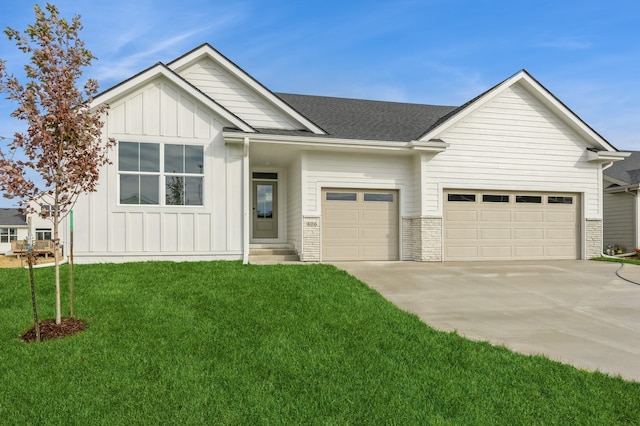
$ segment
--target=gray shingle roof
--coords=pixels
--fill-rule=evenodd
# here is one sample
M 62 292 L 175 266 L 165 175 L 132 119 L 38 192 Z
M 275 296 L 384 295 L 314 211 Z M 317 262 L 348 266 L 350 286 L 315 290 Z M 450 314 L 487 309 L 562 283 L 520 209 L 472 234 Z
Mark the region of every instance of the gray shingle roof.
M 629 185 L 640 184 L 640 151 L 630 151 L 631 155 L 624 160 L 615 162 L 612 166 L 604 170 L 605 175 L 624 182 Z
M 26 217 L 20 213 L 18 209 L 14 208 L 0 208 L 0 227 L 5 226 L 26 226 Z
M 379 140 L 408 142 L 418 138 L 435 123 L 458 107 L 378 101 L 306 95 L 275 93 L 283 100 L 307 118 L 323 129 L 331 136 L 338 138 L 370 140 Z

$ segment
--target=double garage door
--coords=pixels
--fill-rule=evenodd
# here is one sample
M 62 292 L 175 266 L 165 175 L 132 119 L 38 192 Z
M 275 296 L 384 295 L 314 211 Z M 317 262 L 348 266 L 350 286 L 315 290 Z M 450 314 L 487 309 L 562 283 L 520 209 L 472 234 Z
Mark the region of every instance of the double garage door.
M 544 193 L 503 191 L 445 190 L 444 196 L 443 241 L 444 261 L 554 259 L 578 259 L 580 254 L 579 236 L 580 202 L 578 194 L 566 193 Z M 350 260 L 398 260 L 400 255 L 398 191 L 389 190 L 348 189 L 322 189 L 322 260 L 327 261 Z
M 322 259 L 326 261 L 347 260 L 399 260 L 399 237 L 398 192 L 393 190 L 331 189 L 322 189 Z
M 579 259 L 579 199 L 578 194 L 550 193 L 510 192 L 449 190 L 444 192 L 444 260 L 452 261 L 463 260 L 554 259 Z

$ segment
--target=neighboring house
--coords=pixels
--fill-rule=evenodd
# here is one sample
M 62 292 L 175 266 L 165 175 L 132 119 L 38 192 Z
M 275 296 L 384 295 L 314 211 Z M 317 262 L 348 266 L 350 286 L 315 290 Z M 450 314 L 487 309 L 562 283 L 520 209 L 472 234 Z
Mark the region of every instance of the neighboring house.
M 523 69 L 462 106 L 438 106 L 274 93 L 206 43 L 168 64 L 159 63 L 97 96 L 94 105 L 110 104 L 103 136 L 119 140 L 96 192 L 82 197 L 76 206 L 74 253 L 77 262 L 108 262 L 142 260 L 248 259 L 250 249 L 258 244 L 279 243 L 293 247 L 303 261 L 378 260 L 451 261 L 513 259 L 587 259 L 602 252 L 602 168 L 625 157 Z
M 635 151 L 623 161 L 615 163 L 610 167 L 604 170 L 604 248 L 605 252 L 608 246 L 616 246 L 625 252 L 633 252 L 636 248 L 640 248 L 640 227 L 638 221 L 640 217 L 640 152 Z
M 15 208 L 0 208 L 0 256 L 11 251 L 11 241 L 18 240 L 23 240 L 27 238 L 28 230 L 26 216 L 20 213 L 19 209 Z
M 11 242 L 16 240 L 25 241 L 28 237 L 28 226 L 27 215 L 22 214 L 18 208 L 0 208 L 0 256 L 11 252 Z M 32 231 L 32 238 L 35 240 L 52 240 L 53 226 L 50 220 L 46 218 L 47 214 L 40 215 L 41 208 L 49 208 L 47 204 L 38 205 L 36 213 L 30 214 Z M 62 229 L 64 228 L 63 235 L 67 234 L 66 229 L 66 224 L 63 224 Z

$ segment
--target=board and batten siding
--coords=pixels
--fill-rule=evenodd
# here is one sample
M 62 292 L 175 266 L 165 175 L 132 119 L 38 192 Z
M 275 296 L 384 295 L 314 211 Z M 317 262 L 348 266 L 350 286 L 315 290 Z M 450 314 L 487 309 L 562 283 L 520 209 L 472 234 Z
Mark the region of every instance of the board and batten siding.
M 585 217 L 601 218 L 599 187 L 600 172 L 598 165 L 588 163 L 585 142 L 573 131 L 521 86 L 515 84 L 438 137 L 451 145 L 444 152 L 434 155 L 423 155 L 423 215 L 442 215 L 443 206 L 442 190 L 459 188 L 580 193 L 584 193 Z
M 299 253 L 302 249 L 302 208 L 301 197 L 302 193 L 301 178 L 301 157 L 297 156 L 290 164 L 288 169 L 287 176 L 287 242 L 294 245 L 295 248 Z
M 217 120 L 213 112 L 189 97 L 179 93 L 170 83 L 155 82 L 112 104 L 110 114 L 105 118 L 107 130 L 103 138 L 112 137 L 119 141 L 203 145 L 204 152 L 203 206 L 170 206 L 120 205 L 118 193 L 117 147 L 110 152 L 112 164 L 102 168 L 97 192 L 81 196 L 74 210 L 74 253 L 78 263 L 165 259 L 179 260 L 227 258 L 232 259 L 241 258 L 242 246 L 242 199 L 242 148 L 225 144 L 222 135 L 223 123 Z
M 626 252 L 630 252 L 637 248 L 636 235 L 636 196 L 632 193 L 618 192 L 616 193 L 604 193 L 604 200 L 603 232 L 604 236 L 603 240 L 604 250 L 609 245 L 617 245 L 621 248 L 625 249 Z
M 388 189 L 400 189 L 400 216 L 404 215 L 414 210 L 414 182 L 413 163 L 410 156 L 387 154 L 383 155 L 371 154 L 341 153 L 315 153 L 307 152 L 304 156 L 305 167 L 303 171 L 303 209 L 303 215 L 321 216 L 321 188 Z
M 266 99 L 260 99 L 256 94 L 228 72 L 222 69 L 213 61 L 209 59 L 204 59 L 179 72 L 181 76 L 223 106 L 253 127 L 262 128 L 295 129 L 301 127 L 291 122 L 267 103 Z

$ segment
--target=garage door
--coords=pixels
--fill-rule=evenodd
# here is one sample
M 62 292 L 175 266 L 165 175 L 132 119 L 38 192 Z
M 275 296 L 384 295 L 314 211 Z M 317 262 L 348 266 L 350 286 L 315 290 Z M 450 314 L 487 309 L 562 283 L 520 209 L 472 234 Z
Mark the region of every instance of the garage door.
M 322 189 L 322 259 L 326 261 L 347 260 L 398 260 L 399 251 L 398 192 L 393 190 L 331 189 Z
M 579 211 L 579 194 L 561 193 L 543 193 L 448 190 L 444 194 L 444 258 L 449 261 L 462 260 L 557 259 L 579 259 L 579 231 L 578 227 Z

